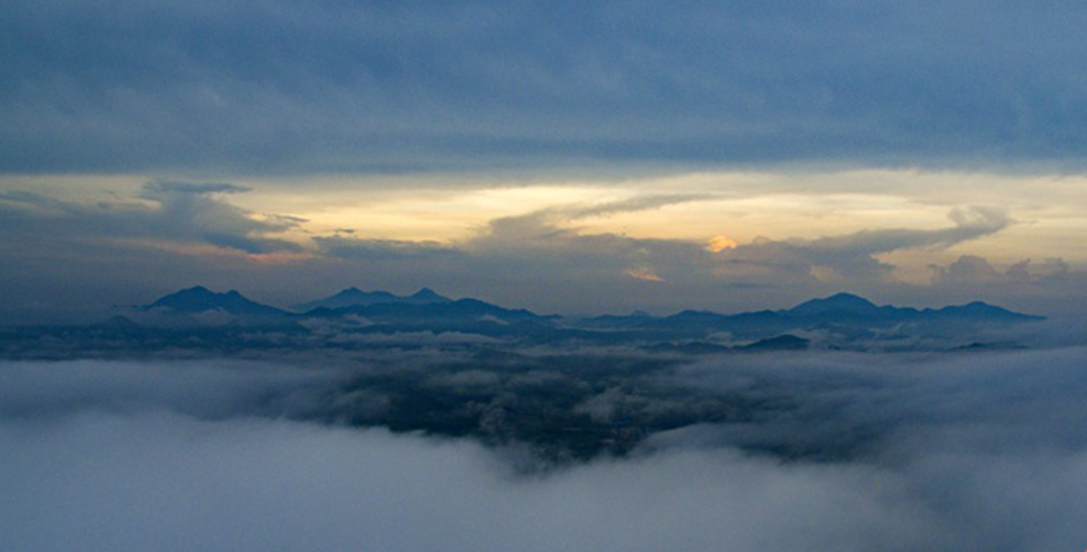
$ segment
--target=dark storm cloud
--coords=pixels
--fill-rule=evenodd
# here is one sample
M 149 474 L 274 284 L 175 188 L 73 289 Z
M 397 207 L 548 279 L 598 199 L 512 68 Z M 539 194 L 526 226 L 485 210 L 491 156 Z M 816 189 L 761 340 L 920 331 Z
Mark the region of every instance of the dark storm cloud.
M 1087 10 L 1074 2 L 1021 5 L 974 2 L 871 3 L 761 2 L 756 4 L 573 2 L 376 3 L 275 1 L 257 4 L 123 1 L 106 6 L 78 0 L 7 3 L 0 7 L 0 49 L 6 70 L 0 75 L 1 169 L 9 172 L 116 171 L 175 169 L 274 173 L 322 170 L 378 171 L 453 168 L 500 168 L 597 162 L 765 162 L 787 160 L 835 161 L 850 164 L 999 164 L 1010 161 L 1051 161 L 1078 164 L 1083 155 L 1087 89 L 1069 63 L 1087 56 L 1080 34 Z

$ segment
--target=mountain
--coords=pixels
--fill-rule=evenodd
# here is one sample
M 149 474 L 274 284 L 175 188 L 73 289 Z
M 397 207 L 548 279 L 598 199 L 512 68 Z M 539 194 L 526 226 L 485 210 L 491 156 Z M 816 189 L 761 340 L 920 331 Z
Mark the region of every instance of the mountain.
M 564 343 L 603 346 L 632 346 L 651 351 L 682 354 L 709 354 L 731 349 L 716 343 L 746 341 L 751 345 L 730 348 L 737 351 L 797 350 L 810 347 L 861 350 L 876 348 L 906 350 L 921 341 L 950 349 L 977 341 L 983 330 L 1043 319 L 980 302 L 934 309 L 878 305 L 862 297 L 845 292 L 804 301 L 789 309 L 724 314 L 706 310 L 690 310 L 664 317 L 638 312 L 626 316 L 570 317 L 537 314 L 523 309 L 512 309 L 471 298 L 452 300 L 426 287 L 409 296 L 347 288 L 331 296 L 298 307 L 317 306 L 296 314 L 250 300 L 234 290 L 218 294 L 198 285 L 163 297 L 148 306 L 138 307 L 96 329 L 121 335 L 145 335 L 161 329 L 191 329 L 209 332 L 200 339 L 211 340 L 215 331 L 228 343 L 230 331 L 270 331 L 319 339 L 339 340 L 346 344 L 368 342 L 370 335 L 453 334 L 475 335 L 515 343 L 557 344 Z
M 809 300 L 788 309 L 726 314 L 703 310 L 688 310 L 667 317 L 637 316 L 599 316 L 579 321 L 579 327 L 644 340 L 708 340 L 714 333 L 729 334 L 734 338 L 760 340 L 798 331 L 816 331 L 841 344 L 869 342 L 876 340 L 906 340 L 910 336 L 949 340 L 964 339 L 982 329 L 1045 319 L 1015 312 L 981 302 L 935 309 L 918 309 L 910 307 L 880 306 L 862 297 L 847 293 L 839 293 L 831 296 Z M 783 340 L 766 344 L 777 347 L 798 345 Z
M 231 290 L 224 293 L 215 293 L 202 286 L 195 286 L 163 297 L 140 309 L 146 311 L 154 311 L 180 315 L 192 315 L 210 311 L 220 311 L 234 316 L 253 317 L 279 317 L 284 316 L 288 313 L 277 308 L 251 301 L 235 290 Z
M 798 317 L 813 317 L 835 315 L 844 315 L 875 316 L 879 314 L 880 308 L 868 300 L 853 294 L 845 293 L 840 293 L 826 298 L 809 300 L 785 311 L 789 316 Z
M 423 288 L 411 296 L 398 296 L 388 292 L 379 290 L 367 292 L 354 287 L 350 287 L 326 298 L 296 305 L 291 308 L 297 312 L 308 312 L 319 308 L 334 309 L 356 306 L 366 306 L 378 304 L 398 303 L 403 304 L 428 304 L 449 303 L 453 300 L 441 295 L 428 288 Z
M 541 316 L 523 309 L 508 309 L 475 299 L 448 300 L 425 289 L 414 295 L 415 301 L 384 302 L 367 305 L 356 305 L 332 309 L 322 307 L 303 313 L 300 317 L 351 322 L 361 318 L 367 321 L 370 331 L 385 330 L 410 331 L 457 331 L 490 334 L 511 334 L 525 328 L 514 329 L 510 325 L 531 323 L 538 325 L 549 325 L 551 318 Z
M 447 297 L 441 295 L 429 288 L 424 287 L 414 294 L 402 299 L 401 302 L 412 304 L 433 304 L 450 303 L 454 301 Z
M 929 309 L 920 312 L 924 315 L 939 318 L 966 319 L 996 321 L 1042 321 L 1046 317 L 1018 313 L 979 301 L 975 301 L 961 306 L 950 306 L 935 310 Z
M 305 312 L 319 308 L 334 309 L 359 305 L 394 302 L 401 298 L 388 292 L 382 291 L 365 292 L 355 287 L 350 287 L 323 299 L 295 305 L 291 308 L 298 312 Z

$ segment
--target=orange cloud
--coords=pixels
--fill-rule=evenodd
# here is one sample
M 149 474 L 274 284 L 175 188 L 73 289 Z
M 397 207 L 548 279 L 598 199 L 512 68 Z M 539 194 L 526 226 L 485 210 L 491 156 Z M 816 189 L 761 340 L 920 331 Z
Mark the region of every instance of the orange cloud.
M 645 281 L 662 282 L 665 280 L 655 273 L 651 268 L 645 267 L 634 267 L 626 270 L 625 274 L 633 278 Z
M 711 238 L 706 245 L 705 249 L 712 252 L 717 253 L 730 249 L 734 249 L 738 246 L 737 242 L 723 235 L 718 235 Z

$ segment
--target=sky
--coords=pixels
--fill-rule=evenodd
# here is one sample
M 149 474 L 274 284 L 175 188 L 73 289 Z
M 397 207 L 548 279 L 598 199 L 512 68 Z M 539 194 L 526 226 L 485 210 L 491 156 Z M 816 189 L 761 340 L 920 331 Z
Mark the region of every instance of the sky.
M 280 306 L 310 300 L 349 286 L 408 293 L 426 285 L 453 297 L 469 296 L 544 312 L 580 313 L 784 308 L 813 296 L 851 290 L 882 304 L 934 306 L 979 299 L 1050 317 L 1076 317 L 1087 305 L 1087 76 L 1077 65 L 1087 54 L 1087 7 L 1075 2 L 531 2 L 269 2 L 17 0 L 0 5 L 0 318 L 13 324 L 102 318 L 112 306 L 145 303 L 179 288 L 202 284 Z

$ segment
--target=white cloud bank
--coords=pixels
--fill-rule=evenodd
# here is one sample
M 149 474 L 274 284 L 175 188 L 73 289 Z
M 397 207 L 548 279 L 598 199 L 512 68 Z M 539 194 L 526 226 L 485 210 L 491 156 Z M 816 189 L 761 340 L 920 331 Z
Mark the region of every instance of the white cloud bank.
M 861 461 L 814 464 L 744 456 L 729 448 L 687 444 L 624 461 L 603 461 L 539 475 L 516 474 L 499 455 L 471 443 L 314 425 L 265 417 L 223 415 L 232 397 L 260 396 L 252 388 L 298 394 L 319 375 L 230 363 L 0 363 L 0 548 L 7 550 L 472 550 L 876 550 L 1075 550 L 1085 547 L 1082 520 L 1087 518 L 1087 431 L 1081 428 L 1084 348 L 1058 351 L 928 358 L 878 357 L 879 361 L 827 354 L 794 364 L 773 356 L 753 360 L 731 372 L 704 364 L 687 375 L 709 385 L 742 388 L 758 370 L 772 367 L 769 379 L 794 379 L 816 408 L 838 401 L 843 417 L 913 416 L 884 454 Z M 260 411 L 261 400 L 239 400 L 241 413 Z M 848 382 L 839 393 L 826 382 Z

